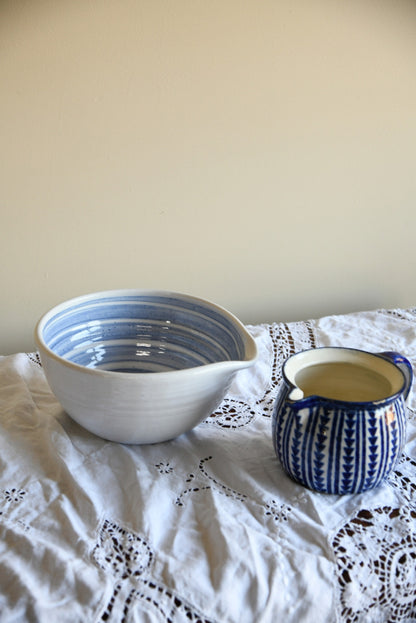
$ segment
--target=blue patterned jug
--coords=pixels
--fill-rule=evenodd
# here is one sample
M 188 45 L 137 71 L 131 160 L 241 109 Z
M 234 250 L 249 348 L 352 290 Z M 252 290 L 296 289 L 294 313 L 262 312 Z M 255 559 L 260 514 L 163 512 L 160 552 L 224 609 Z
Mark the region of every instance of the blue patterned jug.
M 371 353 L 357 349 L 336 347 L 323 347 L 300 352 L 287 359 L 283 366 L 283 381 L 274 406 L 272 431 L 275 450 L 285 471 L 296 481 L 312 489 L 325 493 L 344 494 L 361 492 L 378 486 L 393 470 L 404 446 L 406 427 L 406 411 L 405 402 L 411 387 L 413 376 L 411 364 L 405 357 L 396 352 Z

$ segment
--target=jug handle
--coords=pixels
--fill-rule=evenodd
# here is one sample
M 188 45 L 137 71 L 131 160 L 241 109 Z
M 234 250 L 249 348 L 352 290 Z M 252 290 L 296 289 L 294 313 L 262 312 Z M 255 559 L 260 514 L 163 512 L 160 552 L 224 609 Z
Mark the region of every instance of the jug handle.
M 404 400 L 406 400 L 411 388 L 412 383 L 413 379 L 413 371 L 412 366 L 409 360 L 399 353 L 394 351 L 386 351 L 379 353 L 379 355 L 391 361 L 398 366 L 404 375 L 405 379 L 404 396 Z

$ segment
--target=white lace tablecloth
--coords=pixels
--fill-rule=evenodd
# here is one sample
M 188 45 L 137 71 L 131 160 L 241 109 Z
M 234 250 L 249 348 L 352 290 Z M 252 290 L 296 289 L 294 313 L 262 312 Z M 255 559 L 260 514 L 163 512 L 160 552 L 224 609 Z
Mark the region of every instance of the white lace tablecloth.
M 89 622 L 318 623 L 394 623 L 416 621 L 416 392 L 409 395 L 407 444 L 403 456 L 391 478 L 378 489 L 355 496 L 329 496 L 307 490 L 286 477 L 274 453 L 271 435 L 271 414 L 284 359 L 296 351 L 314 346 L 343 345 L 375 351 L 398 350 L 416 364 L 416 310 L 385 310 L 327 317 L 314 321 L 250 326 L 262 354 L 255 370 L 241 371 L 220 409 L 187 435 L 169 442 L 148 446 L 130 446 L 107 442 L 83 430 L 63 412 L 47 385 L 36 353 L 0 357 L 0 622 Z

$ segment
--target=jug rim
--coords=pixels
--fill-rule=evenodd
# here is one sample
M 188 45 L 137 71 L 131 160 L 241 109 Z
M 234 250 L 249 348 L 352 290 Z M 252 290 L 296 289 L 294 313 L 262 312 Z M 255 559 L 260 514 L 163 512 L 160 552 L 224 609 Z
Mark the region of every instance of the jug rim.
M 302 350 L 292 354 L 285 361 L 282 367 L 282 375 L 285 382 L 289 387 L 288 400 L 291 402 L 292 408 L 297 404 L 299 409 L 319 403 L 335 404 L 339 406 L 343 405 L 345 409 L 356 409 L 361 406 L 366 409 L 371 405 L 375 408 L 392 403 L 399 398 L 405 393 L 404 399 L 406 399 L 409 388 L 405 387 L 412 381 L 407 382 L 406 376 L 404 372 L 392 359 L 391 355 L 399 355 L 399 353 L 377 352 L 373 352 L 353 347 L 335 346 L 321 346 Z M 348 353 L 354 357 L 360 357 L 362 362 L 363 359 L 373 359 L 379 361 L 379 367 L 389 368 L 395 371 L 395 375 L 400 377 L 401 381 L 400 385 L 391 393 L 384 397 L 372 400 L 350 400 L 331 398 L 318 394 L 310 394 L 305 396 L 297 384 L 291 379 L 287 369 L 293 360 L 302 356 L 306 357 L 310 354 L 317 354 L 323 351 L 332 352 L 341 351 Z M 346 362 L 335 358 L 325 363 Z M 307 365 L 317 365 L 326 361 L 315 361 Z M 410 363 L 401 355 L 400 356 L 410 367 Z

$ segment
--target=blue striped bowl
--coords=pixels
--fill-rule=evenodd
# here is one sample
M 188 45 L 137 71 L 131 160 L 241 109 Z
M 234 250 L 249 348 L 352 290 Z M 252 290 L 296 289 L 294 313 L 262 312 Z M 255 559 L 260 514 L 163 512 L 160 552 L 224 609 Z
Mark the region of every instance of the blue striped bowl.
M 236 372 L 254 364 L 257 354 L 256 343 L 239 320 L 228 311 L 208 301 L 183 294 L 162 291 L 118 290 L 91 294 L 73 299 L 54 307 L 41 318 L 35 329 L 35 338 L 48 383 L 63 407 L 72 418 L 92 432 L 110 440 L 129 443 L 151 443 L 168 440 L 191 429 L 214 410 L 223 398 Z
M 327 347 L 300 352 L 289 358 L 283 366 L 283 380 L 274 406 L 273 417 L 273 438 L 275 450 L 285 471 L 295 481 L 311 489 L 325 493 L 342 494 L 362 492 L 378 486 L 393 470 L 401 454 L 405 440 L 406 422 L 405 402 L 412 383 L 412 367 L 408 360 L 398 353 L 383 353 L 375 354 L 349 348 Z M 326 364 L 325 373 L 321 378 L 320 387 L 328 390 L 328 396 L 321 395 L 310 386 L 307 392 L 299 379 L 318 378 L 312 367 Z M 336 392 L 347 391 L 353 393 L 346 398 L 335 396 Z M 333 366 L 339 363 L 348 365 L 341 368 Z M 354 399 L 354 391 L 358 397 Z

